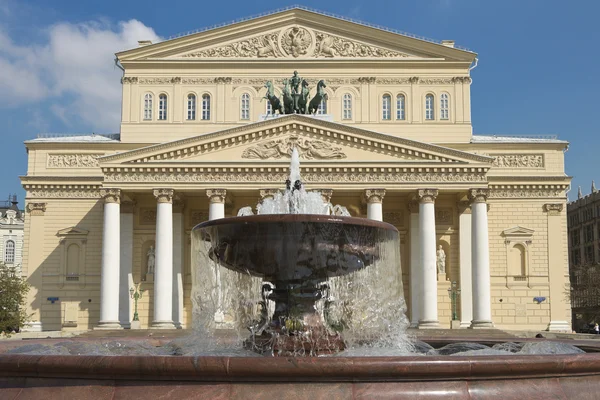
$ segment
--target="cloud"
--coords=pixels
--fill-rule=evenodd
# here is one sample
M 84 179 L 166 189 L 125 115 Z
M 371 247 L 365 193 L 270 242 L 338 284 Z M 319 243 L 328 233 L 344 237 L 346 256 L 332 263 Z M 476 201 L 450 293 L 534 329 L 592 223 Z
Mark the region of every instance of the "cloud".
M 42 43 L 26 44 L 18 44 L 5 32 L 0 31 L 0 68 L 3 72 L 0 76 L 0 91 L 7 100 L 2 103 L 0 107 L 13 107 L 46 101 L 52 104 L 49 108 L 59 119 L 68 124 L 81 121 L 95 129 L 117 131 L 120 119 L 121 92 L 120 77 L 122 73 L 114 64 L 114 52 L 136 47 L 138 40 L 151 40 L 155 42 L 161 40 L 153 29 L 136 20 L 129 20 L 114 25 L 101 21 L 95 21 L 79 24 L 61 23 L 45 28 Z

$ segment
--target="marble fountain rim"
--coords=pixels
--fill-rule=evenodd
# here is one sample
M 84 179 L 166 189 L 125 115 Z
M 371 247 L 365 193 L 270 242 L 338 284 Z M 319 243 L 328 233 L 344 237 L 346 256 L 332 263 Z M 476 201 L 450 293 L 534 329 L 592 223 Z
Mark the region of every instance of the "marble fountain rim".
M 17 377 L 166 381 L 231 382 L 388 382 L 468 380 L 554 378 L 578 376 L 600 375 L 600 353 L 570 355 L 459 356 L 355 357 L 305 357 L 301 358 L 279 357 L 163 356 L 24 355 L 16 354 L 0 354 L 0 376 Z

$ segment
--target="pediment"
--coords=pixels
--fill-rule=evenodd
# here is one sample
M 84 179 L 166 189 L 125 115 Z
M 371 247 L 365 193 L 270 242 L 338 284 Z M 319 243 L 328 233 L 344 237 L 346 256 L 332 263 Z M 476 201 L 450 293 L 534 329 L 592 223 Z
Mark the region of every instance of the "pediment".
M 527 228 L 519 226 L 516 226 L 511 228 L 507 229 L 502 232 L 502 235 L 508 238 L 519 238 L 517 237 L 526 238 L 531 237 L 535 231 L 532 229 Z
M 231 24 L 170 40 L 116 54 L 121 61 L 138 60 L 183 59 L 189 60 L 218 59 L 246 60 L 251 59 L 379 59 L 445 59 L 471 62 L 476 57 L 475 53 L 379 28 L 298 8 L 294 8 Z
M 470 166 L 487 169 L 491 166 L 492 158 L 348 126 L 308 116 L 294 114 L 209 134 L 201 135 L 98 158 L 102 168 L 137 166 L 155 166 L 228 165 L 288 165 L 293 147 L 298 148 L 303 165 L 333 165 L 348 164 L 374 165 L 403 163 L 408 165 L 423 166 L 429 165 L 442 166 Z
M 57 233 L 58 236 L 86 236 L 90 232 L 87 230 L 83 229 L 72 226 L 74 227 L 70 227 L 59 230 Z

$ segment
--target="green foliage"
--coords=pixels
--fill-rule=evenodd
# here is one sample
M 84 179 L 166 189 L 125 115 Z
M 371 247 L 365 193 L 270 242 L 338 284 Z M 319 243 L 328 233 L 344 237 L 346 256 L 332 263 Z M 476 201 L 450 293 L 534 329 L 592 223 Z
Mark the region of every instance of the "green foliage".
M 13 332 L 17 332 L 22 328 L 29 317 L 26 312 L 26 306 L 27 294 L 29 290 L 29 285 L 26 281 L 14 267 L 10 267 L 0 262 L 0 333 L 9 334 Z

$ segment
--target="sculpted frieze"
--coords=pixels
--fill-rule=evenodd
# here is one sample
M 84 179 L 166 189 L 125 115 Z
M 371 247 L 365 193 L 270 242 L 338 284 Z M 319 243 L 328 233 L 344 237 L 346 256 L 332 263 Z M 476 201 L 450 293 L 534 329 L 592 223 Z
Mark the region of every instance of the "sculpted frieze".
M 214 84 L 215 82 L 215 78 L 211 78 L 191 77 L 183 77 L 182 79 L 182 83 L 185 84 L 197 84 L 201 85 Z
M 47 168 L 91 168 L 100 166 L 97 159 L 105 154 L 48 154 L 47 159 Z
M 242 158 L 253 159 L 279 159 L 283 157 L 291 157 L 293 148 L 296 147 L 301 158 L 308 159 L 342 159 L 348 157 L 342 151 L 341 147 L 334 146 L 326 142 L 310 139 L 305 139 L 300 137 L 292 136 L 284 139 L 274 140 L 245 149 L 242 154 Z
M 420 84 L 428 85 L 437 84 L 450 84 L 454 83 L 454 78 L 420 78 L 419 81 Z
M 353 41 L 336 36 L 331 35 L 323 32 L 315 31 L 316 41 L 315 49 L 313 53 L 314 57 L 327 57 L 331 58 L 336 57 L 363 58 L 367 57 L 378 58 L 389 58 L 410 57 L 410 55 L 403 53 Z
M 493 166 L 500 168 L 544 168 L 544 159 L 543 154 L 501 154 L 497 155 L 495 154 L 490 156 L 494 157 Z
M 125 182 L 172 183 L 234 183 L 257 182 L 284 182 L 288 177 L 288 172 L 184 172 L 178 173 L 154 172 L 124 172 L 120 173 L 106 173 L 105 182 Z M 450 182 L 482 182 L 486 180 L 485 173 L 439 173 L 367 172 L 338 172 L 326 173 L 302 172 L 303 181 L 310 183 L 353 183 L 369 183 L 373 182 L 386 183 L 421 182 L 426 183 L 435 182 L 439 183 Z
M 141 84 L 147 84 L 151 85 L 162 84 L 170 84 L 175 83 L 175 79 L 178 79 L 175 77 L 139 77 L 138 79 L 138 83 Z
M 278 32 L 258 36 L 238 42 L 231 43 L 226 45 L 200 51 L 184 54 L 183 57 L 198 58 L 251 58 L 256 57 L 260 58 L 265 57 L 280 57 L 285 56 L 278 46 Z
M 27 197 L 42 198 L 100 198 L 100 188 L 88 189 L 44 189 L 46 188 L 40 189 L 27 189 Z
M 493 189 L 492 187 L 489 191 L 488 199 L 497 198 L 538 198 L 565 197 L 564 189 L 557 188 L 539 189 Z

